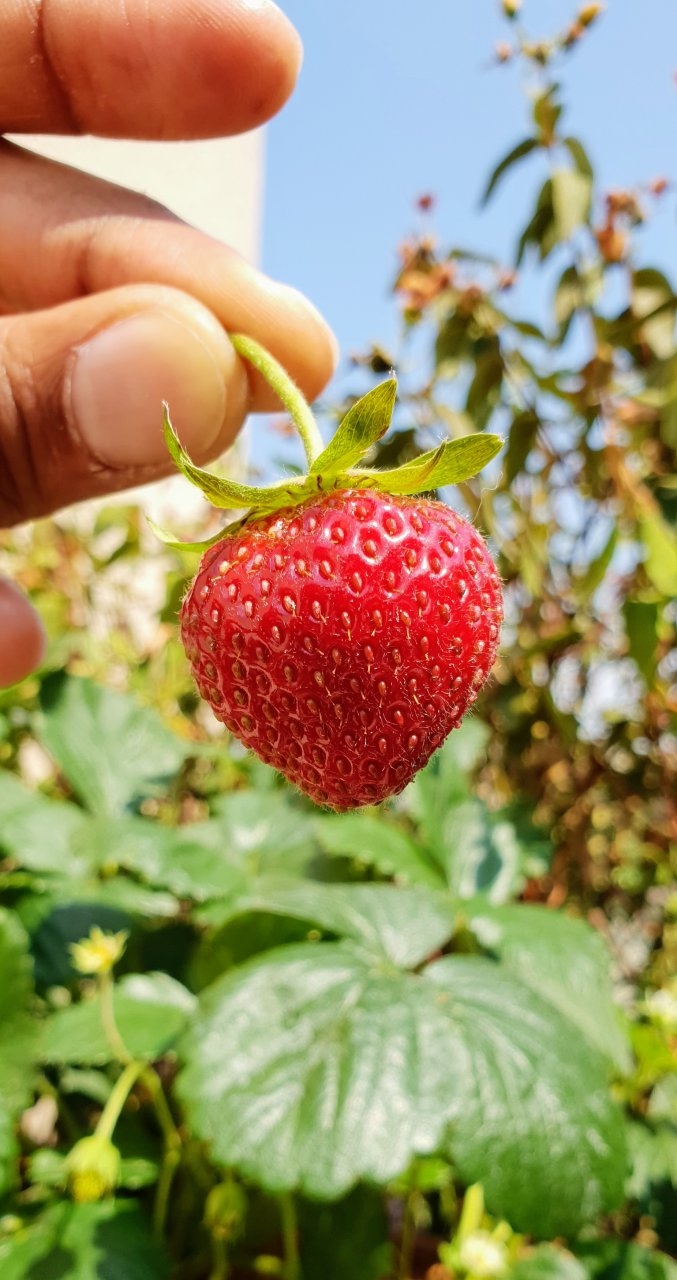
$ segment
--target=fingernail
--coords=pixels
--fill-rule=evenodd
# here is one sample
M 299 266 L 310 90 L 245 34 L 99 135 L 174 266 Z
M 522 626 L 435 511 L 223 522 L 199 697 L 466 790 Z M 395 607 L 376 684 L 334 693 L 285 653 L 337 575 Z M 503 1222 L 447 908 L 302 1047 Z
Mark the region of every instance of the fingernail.
M 101 331 L 77 349 L 65 390 L 68 419 L 94 456 L 108 466 L 119 468 L 151 466 L 167 457 L 162 431 L 162 401 L 168 402 L 173 423 L 188 451 L 204 455 L 217 440 L 225 419 L 226 395 L 224 375 L 211 352 L 195 331 L 165 313 L 148 311 L 126 318 Z

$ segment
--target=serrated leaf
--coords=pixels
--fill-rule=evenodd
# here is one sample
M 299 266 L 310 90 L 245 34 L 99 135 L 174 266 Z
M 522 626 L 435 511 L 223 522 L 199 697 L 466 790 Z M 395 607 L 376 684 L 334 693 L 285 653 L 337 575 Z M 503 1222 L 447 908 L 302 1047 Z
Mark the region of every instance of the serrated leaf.
M 404 805 L 420 827 L 420 835 L 433 855 L 436 847 L 443 842 L 444 826 L 448 809 L 469 797 L 469 775 L 485 756 L 488 737 L 487 727 L 481 721 L 468 717 L 446 740 L 424 769 L 420 771 L 405 791 L 402 798 Z
M 490 1211 L 539 1236 L 575 1231 L 621 1198 L 624 1172 L 622 1129 L 607 1090 L 602 1060 L 582 1042 L 572 1047 L 571 1025 L 509 974 L 482 958 L 448 957 L 416 976 L 368 964 L 349 944 L 324 944 L 311 950 L 305 945 L 280 949 L 224 977 L 202 994 L 200 1011 L 184 1040 L 186 1066 L 177 1085 L 195 1133 L 210 1143 L 213 1157 L 272 1191 L 300 1189 L 315 1198 L 337 1198 L 360 1180 L 383 1185 L 405 1172 L 414 1156 L 449 1148 L 463 1180 L 483 1182 Z
M 37 1060 L 38 1024 L 30 1018 L 28 1010 L 32 994 L 32 980 L 27 938 L 17 919 L 7 911 L 0 909 L 0 1196 L 8 1191 L 15 1180 L 14 1162 L 18 1153 L 15 1132 L 15 1125 L 20 1111 L 30 1100 L 34 1077 L 34 1064 Z
M 456 896 L 463 900 L 483 893 L 491 903 L 503 903 L 518 886 L 522 861 L 520 846 L 514 826 L 500 815 L 494 815 L 478 800 L 471 798 L 461 803 L 448 807 L 432 851 L 444 870 L 449 887 Z
M 592 192 L 592 184 L 590 176 L 575 169 L 555 169 L 551 175 L 553 211 L 559 239 L 566 240 L 580 227 L 587 223 L 590 212 Z
M 576 1253 L 585 1266 L 589 1280 L 677 1280 L 677 1262 L 663 1253 L 620 1239 L 604 1239 L 577 1244 Z
M 554 1005 L 586 1038 L 591 1045 L 623 1071 L 630 1070 L 631 1058 L 627 1035 L 623 1031 L 620 1012 L 614 1003 L 610 971 L 610 955 L 601 937 L 583 921 L 535 905 L 511 904 L 499 906 L 484 906 L 470 909 L 469 926 L 484 948 L 499 958 L 502 964 L 543 999 Z
M 36 871 L 60 873 L 67 867 L 70 875 L 77 875 L 85 871 L 88 865 L 88 858 L 77 856 L 74 846 L 75 838 L 88 824 L 88 819 L 78 807 L 67 802 L 52 800 L 22 783 L 13 775 L 3 771 L 0 775 L 0 853 L 10 857 L 23 867 Z
M 285 915 L 317 925 L 324 930 L 351 939 L 376 961 L 385 961 L 404 967 L 419 964 L 449 940 L 454 927 L 455 911 L 450 903 L 421 888 L 399 888 L 385 884 L 333 884 L 269 876 L 253 881 L 241 895 L 218 905 L 220 923 L 252 912 Z
M 584 1266 L 575 1256 L 565 1249 L 547 1243 L 530 1249 L 514 1263 L 510 1270 L 510 1280 L 587 1280 L 587 1273 Z
M 500 451 L 504 442 L 497 435 L 479 434 L 444 442 L 437 448 L 422 454 L 419 458 L 392 471 L 374 472 L 361 471 L 354 473 L 361 486 L 376 488 L 384 492 L 400 495 L 410 495 L 460 483 L 478 474 Z
M 345 415 L 328 445 L 311 466 L 310 473 L 317 474 L 327 471 L 333 474 L 347 470 L 360 460 L 367 452 L 389 429 L 397 395 L 397 380 L 392 378 L 375 387 L 357 401 Z
M 194 998 L 186 988 L 165 973 L 128 974 L 115 985 L 113 1000 L 116 1024 L 125 1046 L 133 1057 L 152 1060 L 168 1050 L 177 1040 L 194 1008 Z M 42 1048 L 43 1057 L 46 1062 L 59 1064 L 100 1065 L 114 1060 L 116 1054 L 105 1033 L 100 998 L 96 996 L 57 1011 L 47 1022 Z
M 513 165 L 528 155 L 540 145 L 539 140 L 534 137 L 527 137 L 515 146 L 495 167 L 491 174 L 481 200 L 482 205 L 486 204 L 495 190 L 501 179 Z
M 324 816 L 318 819 L 317 832 L 322 849 L 331 855 L 347 857 L 371 866 L 403 883 L 425 885 L 434 888 L 443 888 L 446 883 L 441 872 L 426 855 L 420 843 L 409 837 L 401 828 L 369 814 L 349 813 Z
M 32 1220 L 27 1217 L 17 1231 L 0 1237 L 0 1264 L 3 1280 L 25 1280 L 29 1277 L 41 1280 L 169 1280 L 169 1262 L 152 1237 L 151 1230 L 138 1204 L 131 1200 L 118 1199 L 79 1205 L 63 1201 L 42 1207 L 38 1216 Z
M 652 1187 L 665 1183 L 677 1188 L 677 1125 L 670 1122 L 646 1123 L 633 1120 L 628 1127 L 628 1137 L 631 1162 L 631 1171 L 626 1190 L 629 1197 L 642 1201 L 650 1194 Z
M 39 736 L 84 805 L 95 814 L 117 814 L 166 785 L 168 779 L 175 775 L 190 748 L 171 733 L 154 712 L 142 706 L 130 695 L 103 687 L 90 680 L 57 673 L 43 682 L 41 692 L 42 715 Z

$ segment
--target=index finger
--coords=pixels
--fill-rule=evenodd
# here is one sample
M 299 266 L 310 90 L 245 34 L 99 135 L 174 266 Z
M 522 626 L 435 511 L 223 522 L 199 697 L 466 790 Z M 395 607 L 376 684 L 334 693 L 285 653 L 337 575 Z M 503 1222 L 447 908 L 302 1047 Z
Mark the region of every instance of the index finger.
M 142 139 L 189 139 L 236 134 L 256 127 L 276 113 L 292 91 L 301 60 L 301 42 L 294 28 L 272 0 L 22 0 L 0 0 L 0 132 L 79 133 Z

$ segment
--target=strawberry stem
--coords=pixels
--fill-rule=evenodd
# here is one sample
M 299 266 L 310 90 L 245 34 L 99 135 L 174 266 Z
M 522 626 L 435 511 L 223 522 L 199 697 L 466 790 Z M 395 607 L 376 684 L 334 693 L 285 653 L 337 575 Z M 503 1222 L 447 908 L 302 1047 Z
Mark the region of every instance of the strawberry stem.
M 304 396 L 287 372 L 262 346 L 245 334 L 228 335 L 232 344 L 237 353 L 251 364 L 264 378 L 288 411 L 300 435 L 309 465 L 323 452 L 324 446 L 316 421 Z

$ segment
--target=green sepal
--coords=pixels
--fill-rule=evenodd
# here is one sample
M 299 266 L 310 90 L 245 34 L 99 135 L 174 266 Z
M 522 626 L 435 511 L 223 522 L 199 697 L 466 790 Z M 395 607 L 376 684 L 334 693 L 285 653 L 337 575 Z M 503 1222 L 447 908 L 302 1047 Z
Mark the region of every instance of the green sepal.
M 226 532 L 230 533 L 235 532 L 236 527 L 243 522 L 238 521 L 228 525 L 210 538 L 200 541 L 180 541 L 171 533 L 160 526 L 147 515 L 146 519 L 149 526 L 155 535 L 163 544 L 171 549 L 182 551 L 202 553 L 221 540 Z
M 329 444 L 315 460 L 310 469 L 312 475 L 326 472 L 333 473 L 346 471 L 361 459 L 372 445 L 385 435 L 390 426 L 397 393 L 397 382 L 395 378 L 391 378 L 376 386 L 354 404 L 343 418 Z
M 171 422 L 168 409 L 165 404 L 163 422 L 164 437 L 170 454 L 176 466 L 186 478 L 203 492 L 213 506 L 222 509 L 246 509 L 254 507 L 263 512 L 298 502 L 317 491 L 317 483 L 314 479 L 311 485 L 307 476 L 280 481 L 273 485 L 262 487 L 251 486 L 217 476 L 193 463 L 181 444 Z
M 354 487 L 369 487 L 397 495 L 412 495 L 465 481 L 473 477 L 497 455 L 503 446 L 503 438 L 490 434 L 476 434 L 445 442 L 414 460 L 395 469 L 386 471 L 361 471 L 352 473 L 351 477 L 341 476 L 341 483 L 348 481 Z

